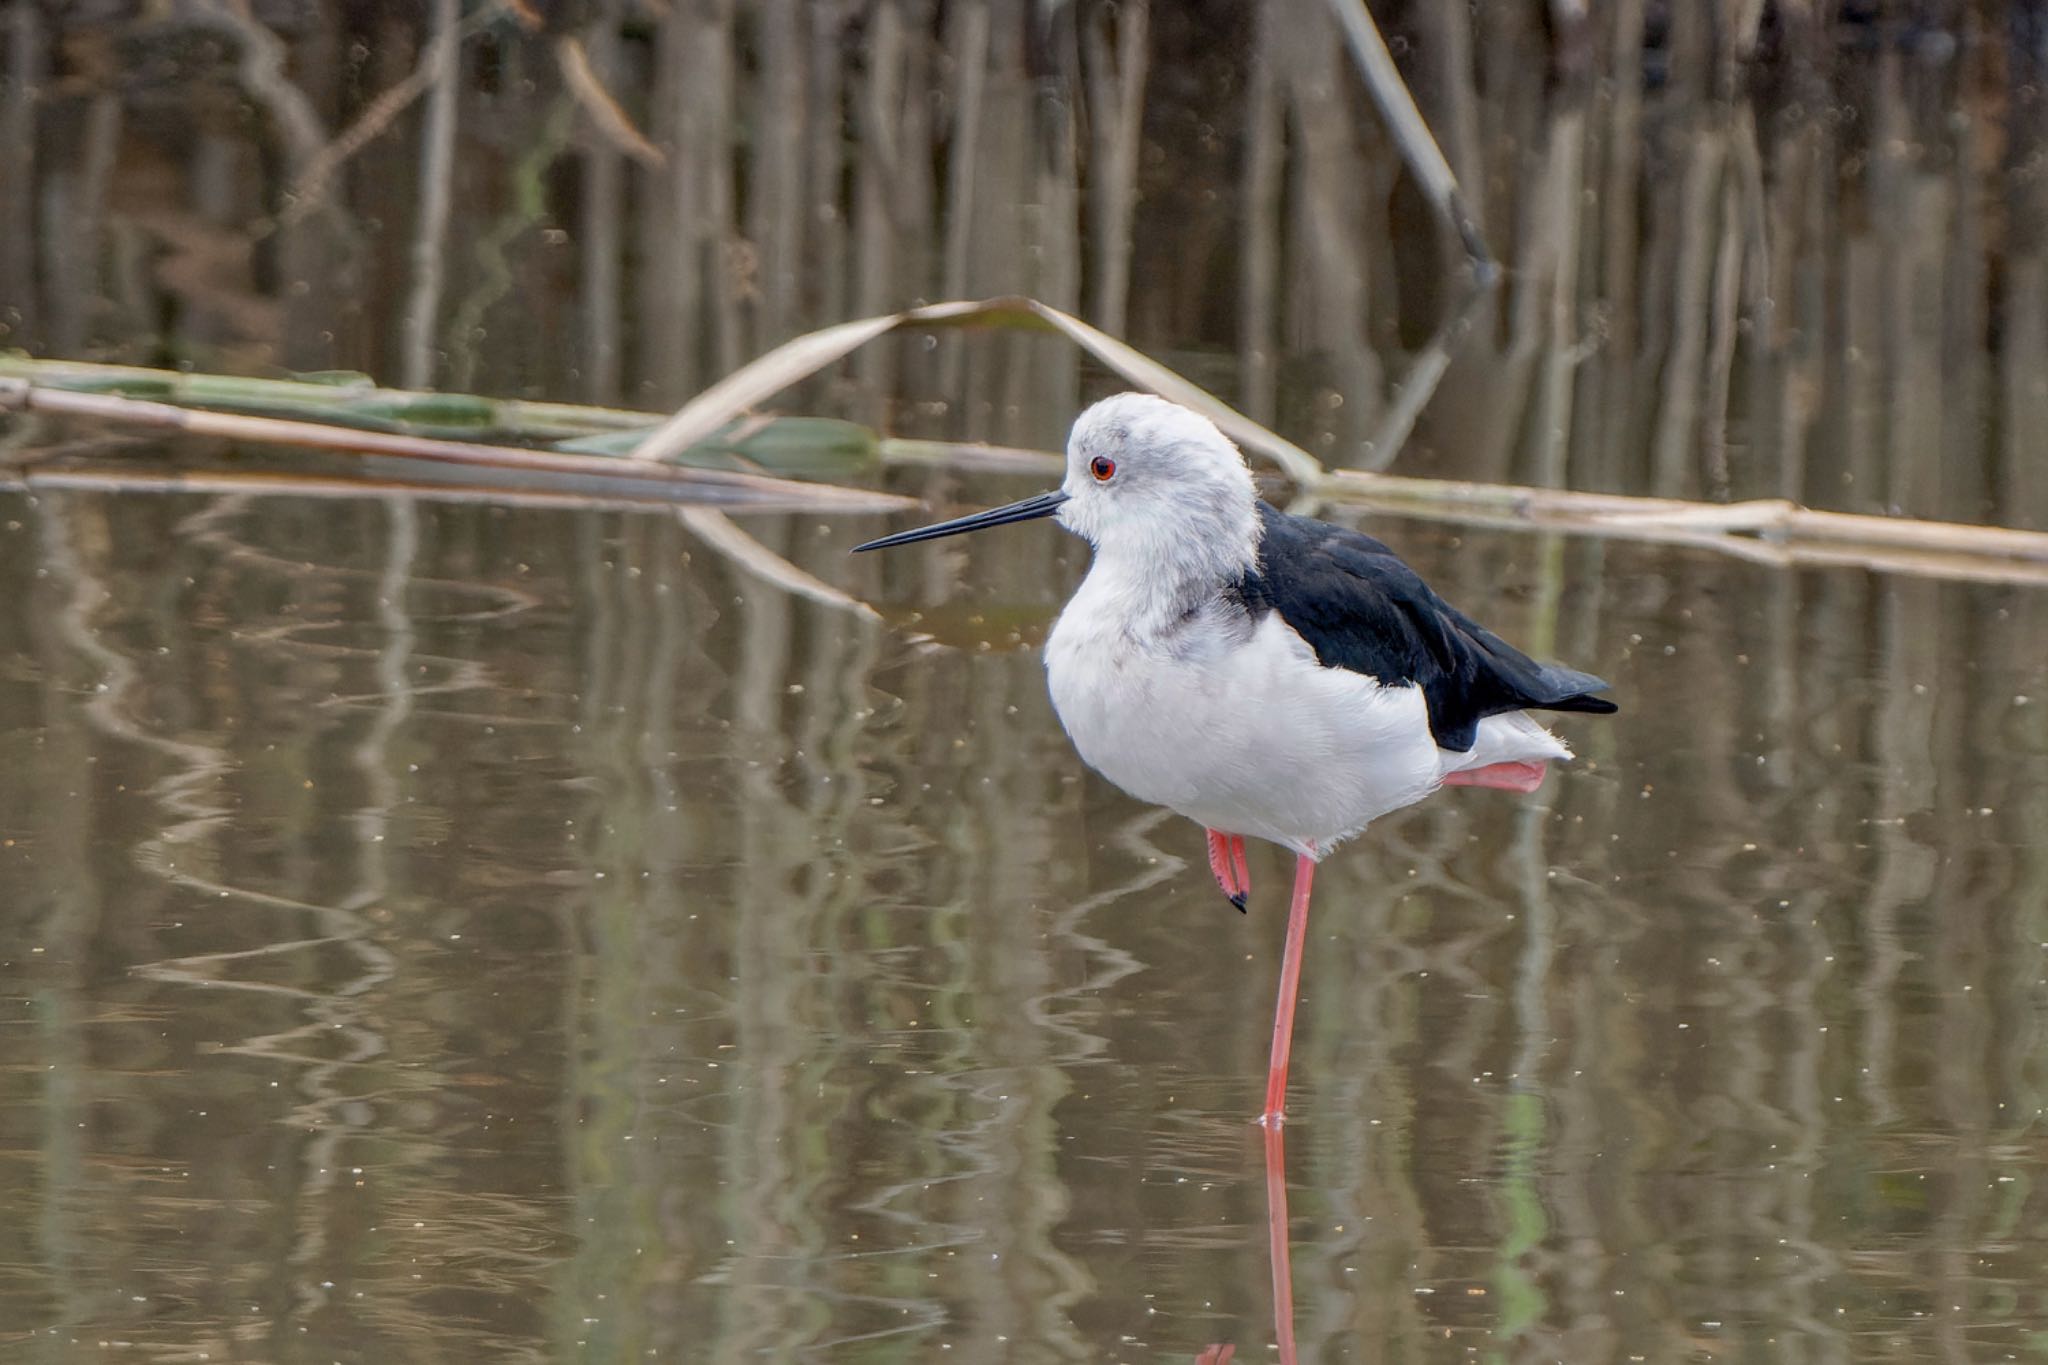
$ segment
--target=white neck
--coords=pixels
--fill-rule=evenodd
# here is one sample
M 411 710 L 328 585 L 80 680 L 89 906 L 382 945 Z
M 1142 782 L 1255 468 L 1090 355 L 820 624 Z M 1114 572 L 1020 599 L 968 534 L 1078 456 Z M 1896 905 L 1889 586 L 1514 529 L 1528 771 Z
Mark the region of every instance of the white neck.
M 1133 519 L 1105 529 L 1095 548 L 1092 564 L 1074 600 L 1125 635 L 1141 638 L 1166 630 L 1255 565 L 1260 529 L 1255 507 L 1247 508 L 1243 523 L 1219 534 L 1213 527 L 1209 534 L 1171 533 L 1171 523 Z

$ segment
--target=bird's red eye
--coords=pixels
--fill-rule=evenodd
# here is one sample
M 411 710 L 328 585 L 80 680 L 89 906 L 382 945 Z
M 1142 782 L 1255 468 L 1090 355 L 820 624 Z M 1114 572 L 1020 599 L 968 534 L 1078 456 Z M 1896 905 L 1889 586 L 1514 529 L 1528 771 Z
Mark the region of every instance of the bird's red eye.
M 1117 470 L 1115 462 L 1105 457 L 1097 456 L 1091 460 L 1090 467 L 1091 475 L 1099 482 L 1106 482 L 1112 478 Z

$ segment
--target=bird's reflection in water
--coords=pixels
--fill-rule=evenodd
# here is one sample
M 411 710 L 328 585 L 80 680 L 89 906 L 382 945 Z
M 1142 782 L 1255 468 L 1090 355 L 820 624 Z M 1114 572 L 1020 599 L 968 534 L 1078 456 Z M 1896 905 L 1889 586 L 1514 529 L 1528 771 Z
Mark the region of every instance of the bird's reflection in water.
M 1268 1217 L 1269 1252 L 1272 1274 L 1275 1335 L 1281 1365 L 1295 1365 L 1296 1353 L 1292 1320 L 1293 1316 L 1291 1269 L 1283 1128 L 1278 1123 L 1262 1126 L 1263 1133 Z
M 1283 1126 L 1275 1124 L 1262 1126 L 1268 1221 L 1269 1253 L 1272 1277 L 1275 1344 L 1281 1365 L 1296 1365 L 1297 1354 L 1294 1336 L 1290 1251 Z M 1237 1353 L 1234 1343 L 1212 1343 L 1195 1356 L 1195 1365 L 1229 1365 Z

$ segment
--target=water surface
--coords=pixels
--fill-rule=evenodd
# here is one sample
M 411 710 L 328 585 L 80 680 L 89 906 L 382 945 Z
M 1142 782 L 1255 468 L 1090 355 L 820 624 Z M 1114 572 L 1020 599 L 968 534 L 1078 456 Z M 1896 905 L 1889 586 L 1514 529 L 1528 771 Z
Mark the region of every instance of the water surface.
M 1209 883 L 1197 828 L 1129 801 L 1079 766 L 1048 708 L 1035 641 L 1082 566 L 1081 546 L 1043 526 L 848 560 L 873 521 L 748 518 L 753 534 L 883 609 L 889 625 L 788 596 L 734 568 L 667 514 L 516 512 L 428 502 L 48 495 L 1 501 L 0 744 L 13 777 L 0 791 L 0 1010 L 9 1041 L 0 1092 L 0 1332 L 11 1359 L 73 1360 L 117 1342 L 138 1359 L 1188 1360 L 1214 1342 L 1265 1360 L 1274 1331 L 1257 1127 L 1287 863 L 1256 848 L 1252 914 L 1235 915 Z M 1460 604 L 1516 639 L 1608 675 L 1623 713 L 1561 722 L 1582 758 L 1532 798 L 1454 791 L 1379 825 L 1324 864 L 1304 993 L 1287 1139 L 1295 1325 L 1304 1359 L 2025 1359 L 2048 1329 L 2043 1039 L 2048 1009 L 2048 598 L 2037 591 L 1753 565 L 1699 551 L 1384 522 L 1373 523 Z M 1025 491 L 993 479 L 949 490 L 968 503 Z

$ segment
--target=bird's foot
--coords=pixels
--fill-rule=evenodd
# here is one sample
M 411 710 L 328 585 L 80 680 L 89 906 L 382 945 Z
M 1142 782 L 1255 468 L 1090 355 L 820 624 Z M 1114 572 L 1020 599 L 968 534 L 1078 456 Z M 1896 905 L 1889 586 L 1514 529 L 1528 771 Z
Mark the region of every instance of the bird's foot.
M 1210 867 L 1217 884 L 1231 904 L 1242 913 L 1247 911 L 1250 886 L 1243 836 L 1225 834 L 1207 828 L 1206 835 Z

